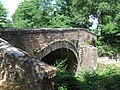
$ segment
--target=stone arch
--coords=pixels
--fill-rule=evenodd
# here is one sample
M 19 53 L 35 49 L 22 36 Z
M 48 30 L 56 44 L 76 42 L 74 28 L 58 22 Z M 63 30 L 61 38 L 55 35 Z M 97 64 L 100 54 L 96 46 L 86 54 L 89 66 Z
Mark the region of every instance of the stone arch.
M 69 72 L 73 72 L 72 73 L 77 71 L 78 69 L 79 63 L 80 65 L 80 60 L 78 55 L 79 55 L 77 50 L 75 46 L 71 43 L 67 41 L 55 41 L 57 42 L 53 42 L 48 45 L 48 46 L 43 49 L 39 51 L 38 52 L 36 55 L 38 59 L 39 59 L 49 64 L 53 64 L 52 65 L 56 62 L 57 59 L 65 59 L 67 58 L 66 64 L 67 62 L 68 66 L 67 64 L 67 69 Z M 51 59 L 52 57 L 52 61 Z

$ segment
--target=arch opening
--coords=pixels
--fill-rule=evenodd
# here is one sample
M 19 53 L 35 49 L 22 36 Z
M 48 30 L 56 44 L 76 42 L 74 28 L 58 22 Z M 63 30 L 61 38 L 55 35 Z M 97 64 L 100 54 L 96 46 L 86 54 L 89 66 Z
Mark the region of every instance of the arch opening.
M 43 61 L 50 65 L 54 65 L 57 61 L 60 62 L 57 60 L 65 60 L 66 58 L 65 64 L 66 68 L 66 72 L 67 71 L 71 73 L 75 73 L 77 69 L 77 62 L 78 64 L 77 58 L 72 50 L 65 48 L 61 48 L 57 49 L 51 52 L 41 59 Z

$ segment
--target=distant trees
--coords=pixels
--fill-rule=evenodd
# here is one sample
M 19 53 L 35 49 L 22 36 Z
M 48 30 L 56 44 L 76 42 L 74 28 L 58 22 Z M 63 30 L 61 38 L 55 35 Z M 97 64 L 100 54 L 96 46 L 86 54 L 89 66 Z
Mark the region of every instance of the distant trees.
M 68 23 L 68 20 L 65 18 L 69 18 L 65 16 L 65 15 L 57 13 L 57 8 L 60 8 L 54 4 L 52 4 L 52 0 L 25 0 L 25 1 L 21 3 L 18 7 L 18 8 L 13 15 L 13 19 L 14 27 L 23 28 L 41 28 L 45 27 L 43 28 L 50 27 L 67 27 L 66 23 Z
M 48 6 L 50 5 L 47 5 L 49 3 L 47 2 L 48 3 L 42 2 L 46 0 L 26 0 L 25 1 L 21 3 L 18 7 L 18 8 L 13 15 L 13 19 L 14 27 L 21 28 L 37 28 L 49 26 L 47 25 L 49 22 L 49 12 L 50 8 L 47 7 Z M 45 5 L 45 3 L 46 4 L 46 8 Z M 45 9 L 47 8 L 47 10 Z M 48 1 L 50 0 L 47 0 Z
M 120 1 L 118 0 L 117 1 L 111 0 L 113 1 L 109 0 L 104 1 L 106 2 L 101 2 L 99 3 L 97 13 L 98 11 L 99 24 L 101 27 L 100 37 L 98 38 L 98 42 L 99 54 L 102 55 L 107 55 L 112 56 L 118 54 L 116 53 L 120 53 Z
M 0 1 L 0 28 L 4 27 L 7 22 L 7 18 L 6 20 L 7 15 L 7 11 L 3 6 Z
M 99 51 L 99 55 L 110 55 L 108 56 L 116 55 L 119 51 L 120 53 L 120 2 L 119 0 L 113 1 L 115 0 L 73 0 L 72 3 L 72 7 L 71 7 L 73 19 L 74 26 L 77 27 L 81 26 L 82 27 L 89 28 L 89 24 L 88 19 L 89 21 L 89 15 L 93 15 L 94 17 L 98 18 L 98 23 L 99 21 L 98 28 L 92 31 L 97 32 L 99 32 L 100 33 L 97 44 L 98 44 Z
M 8 19 L 7 20 L 7 15 L 8 13 L 6 9 L 4 8 L 2 3 L 0 1 L 0 28 L 8 27 L 12 27 L 12 21 Z
M 98 44 L 99 52 L 100 55 L 114 55 L 119 52 L 120 52 L 120 11 L 120 1 L 118 0 L 75 0 L 24 0 L 18 7 L 13 16 L 13 23 L 14 27 L 21 28 L 50 28 L 48 27 L 57 28 L 61 28 L 76 27 L 89 28 L 89 16 L 92 15 L 98 19 L 99 25 L 98 23 L 98 28 L 94 30 L 91 31 L 95 32 L 99 32 L 100 33 L 99 36 L 97 44 Z

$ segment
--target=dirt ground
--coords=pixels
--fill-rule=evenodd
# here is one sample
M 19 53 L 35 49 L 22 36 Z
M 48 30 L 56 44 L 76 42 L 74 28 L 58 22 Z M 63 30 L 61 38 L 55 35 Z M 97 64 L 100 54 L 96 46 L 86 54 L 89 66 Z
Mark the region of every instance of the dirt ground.
M 114 65 L 118 67 L 120 67 L 120 60 L 109 59 L 108 57 L 99 57 L 97 60 L 97 62 L 105 65 Z

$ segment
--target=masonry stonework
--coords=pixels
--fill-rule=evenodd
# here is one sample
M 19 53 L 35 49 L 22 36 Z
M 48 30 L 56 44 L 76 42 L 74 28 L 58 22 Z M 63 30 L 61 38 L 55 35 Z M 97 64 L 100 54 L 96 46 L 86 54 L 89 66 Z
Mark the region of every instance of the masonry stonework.
M 19 85 L 21 88 L 18 89 L 20 90 L 54 90 L 54 87 L 52 79 L 55 76 L 56 72 L 56 68 L 53 67 L 43 62 L 42 62 L 31 56 L 25 52 L 11 45 L 6 41 L 0 38 L 0 89 L 1 89 L 2 85 L 4 86 L 5 81 L 6 83 L 11 82 L 15 84 L 15 85 Z M 10 89 L 10 88 L 4 90 L 11 90 L 16 88 L 14 88 Z M 11 87 L 13 86 L 8 86 Z M 18 90 L 17 88 L 16 90 Z M 22 88 L 24 89 L 21 89 Z
M 9 29 L 4 29 L 0 30 L 0 37 L 8 41 L 17 47 L 24 50 L 30 54 L 36 57 L 41 60 L 42 60 L 43 56 L 44 57 L 48 54 L 55 51 L 53 50 L 56 50 L 62 48 L 66 48 L 72 51 L 75 55 L 77 59 L 78 68 L 80 66 L 80 62 L 83 61 L 90 65 L 87 65 L 89 66 L 91 65 L 92 68 L 96 66 L 92 65 L 91 64 L 88 60 L 90 60 L 91 56 L 92 56 L 92 52 L 87 53 L 91 55 L 87 55 L 89 57 L 82 58 L 82 57 L 84 57 L 86 53 L 85 54 L 85 51 L 83 56 L 82 56 L 81 51 L 80 53 L 81 48 L 81 44 L 82 45 L 87 42 L 89 45 L 92 40 L 96 41 L 97 38 L 96 35 L 82 28 L 77 28 L 59 29 L 51 29 L 53 28 L 48 29 L 44 28 L 45 29 L 13 29 L 7 28 Z M 96 50 L 94 50 L 93 54 L 97 52 L 97 48 Z M 94 57 L 93 57 L 95 61 L 97 60 L 96 56 Z M 86 58 L 90 58 L 88 59 Z M 69 62 L 70 64 L 70 61 Z M 85 65 L 86 67 L 86 64 Z

